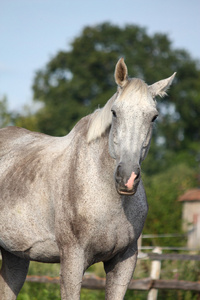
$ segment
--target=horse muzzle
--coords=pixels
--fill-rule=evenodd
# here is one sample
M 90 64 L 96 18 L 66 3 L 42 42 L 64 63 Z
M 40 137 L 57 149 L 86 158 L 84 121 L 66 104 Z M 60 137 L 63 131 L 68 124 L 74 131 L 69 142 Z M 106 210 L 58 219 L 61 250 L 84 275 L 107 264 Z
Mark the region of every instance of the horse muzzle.
M 119 164 L 116 169 L 115 176 L 115 183 L 117 192 L 121 195 L 127 195 L 127 196 L 135 194 L 137 190 L 138 185 L 140 181 L 140 167 L 139 165 L 131 167 L 131 171 L 126 169 L 123 163 L 119 163 Z M 130 166 L 127 168 L 130 169 Z

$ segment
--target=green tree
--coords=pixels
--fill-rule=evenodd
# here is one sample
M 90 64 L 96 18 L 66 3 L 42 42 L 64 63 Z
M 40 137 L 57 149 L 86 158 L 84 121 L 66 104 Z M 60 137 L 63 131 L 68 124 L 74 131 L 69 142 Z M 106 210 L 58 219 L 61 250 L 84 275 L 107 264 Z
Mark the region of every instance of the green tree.
M 182 204 L 177 201 L 179 196 L 187 190 L 191 188 L 196 187 L 197 183 L 196 173 L 193 168 L 188 167 L 186 163 L 182 162 L 171 167 L 162 172 L 158 173 L 153 176 L 143 176 L 147 197 L 149 205 L 149 211 L 145 225 L 144 229 L 144 233 L 152 233 L 156 234 L 169 233 L 181 233 L 182 217 Z M 182 237 L 173 240 L 173 242 L 171 238 L 159 239 L 153 239 L 143 240 L 143 243 L 147 243 L 149 245 L 158 245 L 167 246 L 184 245 L 186 241 Z
M 0 128 L 1 128 L 5 127 L 9 125 L 13 125 L 13 115 L 12 113 L 8 111 L 8 104 L 7 99 L 4 95 L 4 98 L 3 96 L 1 100 L 0 98 Z
M 15 126 L 22 127 L 32 131 L 40 131 L 38 123 L 38 117 L 36 113 L 32 110 L 30 106 L 27 105 L 23 107 L 22 112 L 18 113 L 15 113 L 14 120 Z
M 154 165 L 146 163 L 146 172 L 154 172 L 160 167 L 167 167 L 160 161 L 173 161 L 172 157 L 174 152 L 181 151 L 183 156 L 189 157 L 189 161 L 194 165 L 199 158 L 200 120 L 200 76 L 199 63 L 191 58 L 185 50 L 174 50 L 172 43 L 165 34 L 155 34 L 151 36 L 147 34 L 146 29 L 133 25 L 122 27 L 115 26 L 108 23 L 104 23 L 93 27 L 85 27 L 80 36 L 76 37 L 72 43 L 70 51 L 61 51 L 51 59 L 44 69 L 38 71 L 33 84 L 34 99 L 41 102 L 44 106 L 37 114 L 39 130 L 52 135 L 64 135 L 71 129 L 80 118 L 89 113 L 99 106 L 103 106 L 109 98 L 116 90 L 116 85 L 113 77 L 114 67 L 119 57 L 123 56 L 128 66 L 130 76 L 144 79 L 149 84 L 169 76 L 176 71 L 177 77 L 169 93 L 169 97 L 157 100 L 160 114 L 151 149 L 150 159 L 154 161 Z

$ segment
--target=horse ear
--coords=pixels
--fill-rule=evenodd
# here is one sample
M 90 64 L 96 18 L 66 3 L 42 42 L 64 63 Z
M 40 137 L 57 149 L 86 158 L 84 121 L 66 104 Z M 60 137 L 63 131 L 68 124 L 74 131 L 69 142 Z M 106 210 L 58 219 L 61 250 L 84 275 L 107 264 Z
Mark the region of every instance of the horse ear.
M 127 67 L 125 63 L 123 58 L 120 58 L 116 65 L 115 70 L 115 82 L 116 82 L 118 86 L 123 87 L 126 83 L 128 79 L 128 72 Z
M 171 85 L 176 74 L 176 71 L 171 77 L 161 80 L 153 84 L 148 87 L 151 94 L 153 98 L 158 95 L 158 96 L 163 97 L 164 97 L 166 94 L 167 96 L 166 91 L 170 86 Z

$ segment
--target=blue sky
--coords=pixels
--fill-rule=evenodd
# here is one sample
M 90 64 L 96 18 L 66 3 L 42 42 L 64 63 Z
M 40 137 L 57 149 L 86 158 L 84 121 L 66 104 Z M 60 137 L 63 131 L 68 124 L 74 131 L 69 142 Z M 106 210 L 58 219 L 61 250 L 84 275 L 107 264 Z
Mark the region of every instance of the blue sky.
M 147 28 L 149 35 L 157 32 L 166 33 L 172 42 L 173 47 L 187 50 L 191 54 L 192 58 L 200 59 L 200 0 L 170 0 L 166 1 L 162 0 L 125 0 L 121 1 L 115 0 L 75 0 L 71 1 L 65 0 L 0 0 L 0 100 L 4 95 L 7 97 L 10 109 L 15 110 L 21 110 L 24 104 L 30 104 L 33 97 L 31 87 L 34 77 L 36 71 L 44 67 L 47 62 L 60 50 L 65 50 L 69 49 L 70 43 L 74 38 L 80 34 L 84 26 L 93 25 L 107 21 L 120 26 L 127 24 L 135 24 Z

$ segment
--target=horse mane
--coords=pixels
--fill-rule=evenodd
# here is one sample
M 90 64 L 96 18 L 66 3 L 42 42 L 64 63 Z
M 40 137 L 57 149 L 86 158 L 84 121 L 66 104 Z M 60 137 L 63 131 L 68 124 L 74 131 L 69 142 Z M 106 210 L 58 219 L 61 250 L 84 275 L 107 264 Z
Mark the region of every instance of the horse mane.
M 115 93 L 107 102 L 103 108 L 95 110 L 93 114 L 91 116 L 89 123 L 87 137 L 87 142 L 89 143 L 94 140 L 101 137 L 102 135 L 108 128 L 111 124 L 112 121 L 112 117 L 111 108 L 117 96 L 117 93 Z

